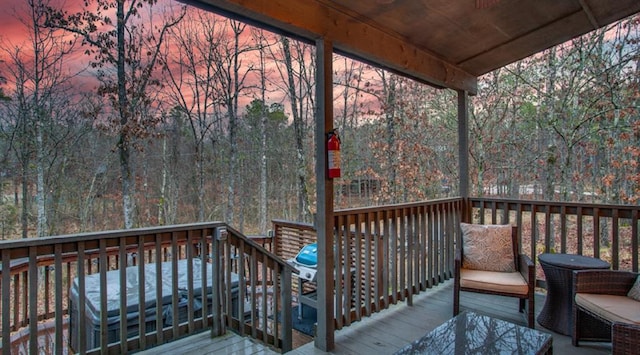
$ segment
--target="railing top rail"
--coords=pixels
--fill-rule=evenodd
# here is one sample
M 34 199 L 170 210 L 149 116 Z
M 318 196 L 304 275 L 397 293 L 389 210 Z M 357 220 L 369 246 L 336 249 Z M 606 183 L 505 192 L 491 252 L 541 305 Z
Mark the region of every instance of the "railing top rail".
M 640 206 L 634 205 L 605 204 L 601 203 L 584 202 L 563 202 L 559 201 L 537 200 L 513 199 L 489 197 L 471 197 L 468 199 L 472 202 L 495 202 L 506 203 L 516 205 L 516 204 L 542 206 L 554 206 L 576 208 L 586 208 L 591 209 L 595 208 L 604 209 L 614 209 L 628 211 L 638 210 Z
M 11 258 L 12 264 L 11 270 L 22 265 L 24 261 L 14 261 L 19 258 L 28 261 L 26 249 L 35 247 L 42 251 L 37 258 L 51 256 L 51 246 L 57 244 L 63 244 L 67 245 L 82 242 L 87 242 L 92 245 L 97 245 L 98 241 L 102 239 L 116 239 L 124 237 L 136 237 L 152 235 L 165 234 L 169 236 L 176 231 L 182 233 L 194 230 L 213 229 L 223 227 L 238 238 L 243 239 L 246 244 L 256 249 L 261 253 L 267 255 L 283 268 L 289 269 L 295 272 L 295 268 L 291 267 L 288 263 L 238 231 L 232 228 L 223 222 L 202 222 L 204 223 L 185 224 L 145 228 L 141 228 L 100 232 L 94 232 L 36 238 L 29 238 L 13 240 L 9 240 L 0 242 L 0 250 L 18 251 L 12 254 Z M 73 252 L 73 250 L 65 250 L 65 254 L 69 252 Z
M 315 226 L 311 223 L 303 222 L 299 222 L 288 220 L 278 219 L 274 219 L 273 218 L 272 223 L 284 226 L 297 227 L 295 228 L 303 227 L 307 227 L 307 228 L 315 230 Z
M 230 233 L 243 240 L 245 244 L 249 244 L 253 248 L 257 249 L 260 253 L 265 255 L 276 262 L 282 267 L 291 271 L 298 274 L 298 270 L 292 266 L 280 257 L 269 251 L 254 241 L 244 235 L 238 231 L 231 227 L 227 226 L 227 228 Z
M 47 246 L 60 243 L 71 243 L 87 241 L 95 241 L 101 239 L 110 239 L 123 237 L 140 236 L 177 232 L 183 232 L 191 230 L 199 230 L 209 228 L 215 228 L 227 225 L 223 222 L 202 222 L 204 223 L 187 224 L 141 228 L 122 230 L 118 230 L 99 232 L 92 232 L 75 234 L 52 236 L 37 238 L 28 238 L 0 241 L 0 250 L 5 249 L 12 249 L 28 247 Z
M 460 197 L 453 197 L 451 198 L 447 198 L 428 200 L 410 203 L 404 203 L 381 205 L 382 206 L 366 207 L 354 208 L 337 210 L 333 213 L 336 215 L 341 215 L 359 213 L 364 213 L 382 211 L 393 209 L 406 208 L 410 208 L 424 206 L 431 206 L 446 203 L 460 202 L 463 199 Z

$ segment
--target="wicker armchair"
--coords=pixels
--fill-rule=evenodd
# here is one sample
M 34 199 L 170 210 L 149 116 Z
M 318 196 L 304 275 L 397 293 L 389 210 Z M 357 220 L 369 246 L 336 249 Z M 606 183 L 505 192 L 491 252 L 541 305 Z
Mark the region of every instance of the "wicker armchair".
M 623 354 L 637 354 L 640 347 L 640 325 L 636 325 L 616 322 L 612 325 L 612 352 L 614 355 Z
M 534 303 L 535 281 L 535 270 L 533 262 L 527 255 L 519 253 L 519 244 L 517 231 L 517 227 L 513 225 L 511 235 L 513 252 L 515 265 L 519 280 L 516 284 L 522 284 L 526 287 L 526 292 L 511 292 L 501 290 L 503 289 L 513 289 L 514 284 L 508 282 L 498 285 L 494 282 L 502 277 L 498 274 L 504 274 L 499 272 L 486 271 L 487 275 L 484 279 L 492 280 L 483 285 L 476 281 L 471 284 L 465 276 L 465 269 L 463 269 L 463 250 L 461 242 L 455 253 L 454 290 L 454 299 L 453 312 L 454 316 L 458 314 L 460 309 L 460 292 L 463 291 L 497 295 L 511 297 L 519 298 L 519 311 L 523 313 L 526 310 L 526 317 L 529 328 L 535 328 Z M 474 285 L 472 287 L 468 286 L 470 284 Z
M 633 285 L 638 275 L 637 273 L 617 270 L 581 270 L 574 271 L 572 297 L 574 299 L 573 306 L 573 320 L 574 328 L 572 332 L 572 344 L 578 347 L 581 340 L 612 342 L 613 354 L 636 354 L 640 345 L 640 326 L 615 321 L 604 317 L 580 306 L 576 301 L 576 293 L 620 296 L 622 301 L 627 301 L 627 294 Z M 632 304 L 631 308 L 636 307 Z M 640 302 L 637 303 L 640 308 Z

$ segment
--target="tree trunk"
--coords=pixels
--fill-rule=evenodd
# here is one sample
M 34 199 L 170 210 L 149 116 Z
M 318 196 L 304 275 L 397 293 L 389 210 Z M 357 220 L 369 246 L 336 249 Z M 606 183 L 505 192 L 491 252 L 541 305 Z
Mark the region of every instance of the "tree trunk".
M 287 76 L 288 88 L 291 105 L 294 126 L 295 138 L 294 136 L 297 161 L 296 173 L 298 190 L 297 188 L 298 213 L 297 218 L 298 221 L 305 221 L 309 211 L 308 192 L 306 180 L 306 168 L 305 153 L 303 143 L 305 133 L 303 129 L 304 126 L 301 114 L 298 109 L 298 97 L 296 90 L 289 40 L 285 37 L 281 37 L 282 46 Z
M 135 177 L 131 165 L 131 146 L 129 129 L 128 128 L 130 113 L 126 87 L 127 81 L 125 70 L 125 19 L 124 0 L 118 0 L 116 14 L 117 22 L 116 26 L 117 30 L 117 84 L 118 108 L 120 123 L 118 146 L 122 184 L 124 229 L 131 229 L 134 225 L 135 201 Z

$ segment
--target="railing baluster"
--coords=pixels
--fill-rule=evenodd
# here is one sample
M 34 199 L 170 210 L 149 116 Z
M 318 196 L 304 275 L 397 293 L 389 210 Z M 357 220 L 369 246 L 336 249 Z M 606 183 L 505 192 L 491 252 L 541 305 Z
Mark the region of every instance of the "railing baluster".
M 28 271 L 23 271 L 21 277 L 21 282 L 23 291 L 21 295 L 22 301 L 21 306 L 22 310 L 20 320 L 20 327 L 28 326 L 29 322 L 28 315 L 29 315 L 28 308 L 29 303 L 28 300 L 29 295 L 28 290 L 28 275 L 29 275 Z M 16 308 L 20 307 L 16 304 Z
M 636 209 L 634 209 L 631 218 L 631 252 L 632 258 L 631 262 L 632 272 L 638 272 L 639 266 L 639 235 L 638 231 L 639 215 L 639 211 Z
M 353 284 L 353 289 L 348 294 L 347 299 L 352 300 L 346 303 L 354 303 L 355 311 L 355 320 L 361 320 L 362 311 L 361 313 L 362 305 L 362 277 L 364 274 L 362 262 L 363 251 L 362 242 L 363 237 L 361 224 L 362 222 L 361 214 L 357 213 L 354 217 L 355 217 L 354 245 L 355 269 L 354 273 L 351 273 L 350 267 L 347 277 L 350 286 Z
M 537 209 L 535 204 L 530 204 L 531 216 L 530 214 L 531 226 L 531 240 L 530 251 L 531 255 L 537 255 L 537 242 L 538 238 L 537 217 Z M 549 250 L 545 250 L 546 253 Z
M 156 320 L 156 343 L 160 344 L 164 343 L 164 335 L 163 312 L 163 306 L 162 301 L 164 296 L 163 293 L 163 287 L 162 278 L 157 276 L 162 274 L 162 255 L 163 251 L 162 244 L 162 233 L 155 233 L 153 238 L 155 249 L 155 269 L 156 275 L 155 286 Z
M 418 251 L 417 255 L 418 263 L 417 278 L 418 292 L 426 290 L 427 286 L 426 277 L 426 265 L 428 261 L 426 250 L 426 240 L 425 207 L 423 206 L 418 206 L 416 213 L 417 222 L 418 244 Z
M 342 329 L 344 322 L 342 304 L 342 300 L 344 288 L 343 279 L 344 272 L 343 272 L 346 261 L 346 255 L 348 251 L 344 251 L 348 246 L 345 218 L 344 216 L 338 216 L 335 228 L 337 230 L 335 242 L 334 267 L 334 280 L 335 290 L 334 305 L 336 316 L 336 329 Z
M 99 269 L 100 291 L 100 346 L 102 349 L 106 349 L 108 345 L 108 321 L 107 317 L 108 315 L 107 292 L 107 276 L 106 274 L 108 270 L 108 258 L 106 252 L 106 239 L 100 239 L 99 244 Z
M 222 318 L 221 309 L 221 301 L 220 296 L 221 286 L 220 284 L 223 265 L 221 259 L 221 255 L 220 244 L 221 232 L 220 228 L 216 228 L 213 235 L 211 255 L 212 259 L 211 269 L 212 287 L 212 313 L 213 323 L 211 333 L 213 337 L 222 335 L 225 331 Z
M 125 354 L 127 353 L 127 340 L 128 336 L 127 311 L 127 277 L 126 270 L 127 266 L 126 241 L 126 237 L 121 237 L 119 240 L 119 251 L 118 255 L 119 269 L 120 301 L 119 299 L 120 306 L 119 308 L 120 326 L 119 336 L 120 342 L 120 353 Z M 144 324 L 139 324 L 140 330 Z M 108 312 L 105 309 L 104 312 Z
M 272 270 L 272 279 L 274 280 L 273 287 L 272 305 L 274 321 L 273 332 L 274 340 L 273 344 L 277 346 L 279 337 L 279 328 L 277 324 L 277 313 L 279 309 L 284 316 L 284 305 L 279 302 L 281 298 L 280 292 L 281 292 L 280 286 L 281 278 L 278 277 L 279 266 L 277 263 L 273 263 L 271 270 Z M 284 322 L 284 319 L 281 321 Z
M 374 284 L 376 285 L 373 291 L 374 293 L 374 304 L 373 311 L 378 312 L 381 308 L 381 299 L 384 295 L 383 277 L 383 260 L 387 260 L 383 256 L 383 233 L 381 228 L 382 218 L 381 212 L 377 211 L 373 213 L 374 251 L 375 255 L 374 262 L 374 271 L 375 277 Z
M 267 343 L 267 331 L 268 315 L 268 305 L 267 301 L 268 295 L 268 275 L 267 271 L 268 265 L 268 260 L 263 255 L 261 266 L 261 275 L 263 292 L 261 312 L 262 316 L 262 341 Z M 300 302 L 300 300 L 297 301 Z
M 187 325 L 188 333 L 191 333 L 195 331 L 194 318 L 195 314 L 194 305 L 194 264 L 194 249 L 193 251 L 194 243 L 193 230 L 189 230 L 187 233 L 187 244 L 185 249 L 187 264 L 186 262 L 187 270 L 187 302 L 186 306 L 187 314 Z M 203 287 L 200 294 L 203 304 L 207 304 L 207 287 Z M 203 312 L 203 318 L 207 319 L 207 314 Z M 201 262 L 206 263 L 206 259 Z
M 76 336 L 78 347 L 77 351 L 81 354 L 86 353 L 87 338 L 88 334 L 86 332 L 86 298 L 85 269 L 85 245 L 83 241 L 77 243 L 78 256 L 76 274 L 78 281 L 78 333 Z
M 490 202 L 491 214 L 491 224 L 497 224 L 497 201 L 492 201 Z
M 619 245 L 620 247 L 619 240 L 619 217 L 618 215 L 619 211 L 617 208 L 613 208 L 612 212 L 611 223 L 611 230 L 612 230 L 610 243 L 611 243 L 612 260 L 611 261 L 612 269 L 617 270 L 619 269 Z
M 561 245 L 560 252 L 563 253 L 567 253 L 567 219 L 566 206 L 562 205 L 560 211 L 560 241 Z
M 553 239 L 552 238 L 552 228 L 553 220 L 551 216 L 550 206 L 545 206 L 544 212 L 544 229 L 545 237 L 544 235 L 545 250 L 551 250 L 556 251 L 556 247 Z
M 56 243 L 54 247 L 54 272 L 55 314 L 55 350 L 55 354 L 59 355 L 63 353 L 63 294 L 62 261 L 62 246 L 60 243 Z
M 244 322 L 244 315 L 245 311 L 244 306 L 245 295 L 247 282 L 246 283 L 245 264 L 245 244 L 243 240 L 240 240 L 239 242 L 237 262 L 238 268 L 238 294 L 237 298 L 238 298 L 237 312 L 240 326 L 239 329 L 239 335 L 245 335 Z M 229 289 L 229 294 L 232 295 L 233 291 L 233 286 L 230 280 Z
M 600 235 L 601 231 L 600 226 L 601 228 L 600 219 L 600 211 L 597 207 L 593 209 L 593 240 L 593 256 L 596 258 L 600 258 L 600 242 L 601 244 Z
M 138 293 L 139 297 L 138 312 L 138 321 L 139 329 L 146 329 L 146 278 L 145 267 L 146 263 L 144 246 L 145 240 L 144 236 L 140 235 L 137 239 L 138 243 L 137 249 L 138 261 L 137 259 L 138 281 Z M 140 332 L 139 337 L 139 345 L 140 349 L 146 349 L 146 330 L 145 333 Z
M 398 256 L 399 276 L 399 283 L 398 288 L 400 301 L 404 301 L 407 288 L 406 284 L 407 270 L 407 262 L 408 264 L 407 255 L 407 233 L 406 228 L 407 220 L 406 211 L 403 207 L 396 210 L 397 215 L 396 220 L 398 225 L 397 229 L 399 230 L 397 239 L 399 248 Z
M 577 254 L 582 255 L 583 255 L 583 237 L 582 239 L 583 233 L 583 211 L 582 207 L 578 207 L 577 209 L 576 218 L 577 232 L 576 232 L 578 237 L 577 244 Z
M 179 260 L 179 248 L 177 242 L 177 234 L 175 231 L 171 233 L 171 280 L 172 288 L 171 297 L 171 321 L 172 337 L 176 338 L 180 336 L 178 324 L 179 324 L 179 301 L 180 301 L 178 277 L 179 278 L 178 262 Z
M 2 336 L 3 342 L 10 338 L 11 330 L 11 314 L 10 309 L 11 289 L 11 273 L 9 272 L 10 268 L 11 254 L 9 249 L 2 249 L 1 254 L 2 272 L 2 282 L 0 286 L 2 286 L 1 290 L 2 294 L 1 298 L 2 304 Z M 11 346 L 3 346 L 3 355 L 11 355 Z
M 434 226 L 435 228 L 434 217 L 434 206 L 430 205 L 425 212 L 427 233 L 427 280 L 429 288 L 433 287 L 436 283 L 435 278 L 435 263 L 437 251 L 436 250 L 435 233 Z
M 293 337 L 292 334 L 292 309 L 288 306 L 292 304 L 292 295 L 291 291 L 292 287 L 292 271 L 288 268 L 283 268 L 282 270 L 280 279 L 282 283 L 281 291 L 282 305 L 282 325 L 283 333 L 282 338 L 283 340 L 281 349 L 283 354 L 293 349 L 292 348 Z M 277 336 L 275 340 L 277 345 Z
M 208 264 L 211 255 L 211 262 L 213 265 L 213 250 L 212 248 L 215 230 L 203 229 L 200 232 L 200 241 L 199 246 L 201 265 L 201 273 L 200 296 L 203 300 L 202 305 L 202 315 L 201 328 L 208 327 L 209 313 L 213 311 L 213 307 L 210 312 L 208 302 L 203 301 L 209 297 L 206 292 L 209 288 L 209 280 L 211 279 L 213 284 L 213 276 L 208 276 Z M 211 244 L 208 243 L 207 238 L 211 238 L 212 242 Z M 216 304 L 212 301 L 211 308 Z M 213 296 L 214 289 L 213 286 L 211 290 Z M 191 302 L 191 303 L 193 307 L 193 302 Z M 215 323 L 215 317 L 213 319 Z
M 371 254 L 376 249 L 372 246 L 375 242 L 375 236 L 372 235 L 372 220 L 373 216 L 371 212 L 366 212 L 364 215 L 364 241 L 365 245 L 364 256 L 365 256 L 364 263 L 364 296 L 365 316 L 370 316 L 372 311 L 372 293 L 375 288 L 372 284 L 372 268 L 376 268 L 374 267 L 376 257 Z
M 389 251 L 390 245 L 390 234 L 391 232 L 389 220 L 390 218 L 389 214 L 390 212 L 385 209 L 382 213 L 382 224 L 383 232 L 382 237 L 383 260 L 385 261 L 382 266 L 382 287 L 383 305 L 383 309 L 388 308 L 389 304 L 389 288 L 391 267 L 391 263 L 390 259 L 391 255 Z
M 38 354 L 38 252 L 37 247 L 29 247 L 29 290 L 29 314 L 27 318 L 29 321 L 29 354 Z
M 257 312 L 257 288 L 258 256 L 256 247 L 251 249 L 250 268 L 250 286 L 251 290 L 250 295 L 250 304 L 251 330 L 251 334 L 252 338 L 257 338 L 257 330 L 259 326 L 259 315 Z M 262 293 L 264 299 L 267 295 L 266 290 L 264 283 L 262 285 Z M 291 275 L 289 275 L 290 279 L 291 281 Z
M 443 216 L 442 205 L 438 204 L 433 207 L 433 216 L 434 246 L 434 261 L 435 279 L 434 283 L 437 284 L 444 282 L 446 273 L 444 260 L 446 251 L 445 248 L 446 248 L 444 232 L 444 224 L 445 222 Z

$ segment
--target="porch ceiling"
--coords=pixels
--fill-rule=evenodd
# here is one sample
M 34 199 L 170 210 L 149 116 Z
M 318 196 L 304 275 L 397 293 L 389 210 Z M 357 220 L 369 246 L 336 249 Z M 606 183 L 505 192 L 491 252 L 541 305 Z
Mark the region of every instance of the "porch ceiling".
M 234 16 L 264 26 L 313 41 L 322 38 L 332 42 L 336 51 L 436 86 L 468 91 L 475 95 L 477 88 L 477 77 L 535 53 L 631 15 L 640 12 L 640 1 L 634 0 L 366 0 L 183 0 L 197 5 L 201 5 L 228 16 Z

